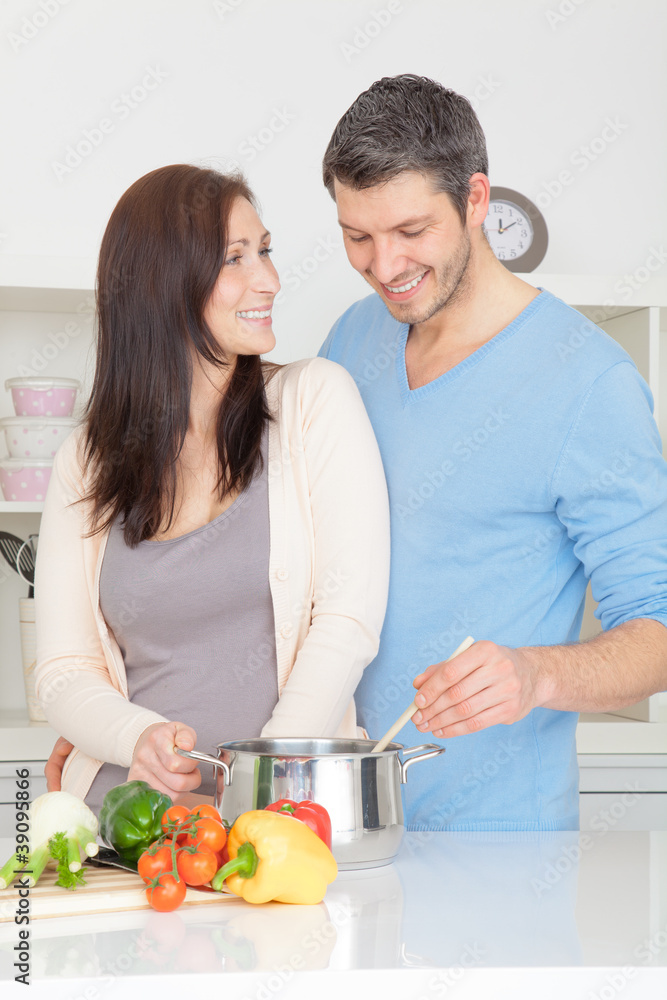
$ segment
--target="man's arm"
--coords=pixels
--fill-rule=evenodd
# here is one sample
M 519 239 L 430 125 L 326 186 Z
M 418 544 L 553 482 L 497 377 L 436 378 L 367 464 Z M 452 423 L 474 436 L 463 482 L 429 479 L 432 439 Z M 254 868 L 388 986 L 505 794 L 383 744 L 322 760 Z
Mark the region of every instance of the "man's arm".
M 605 712 L 631 705 L 667 687 L 667 629 L 659 622 L 648 619 L 636 619 L 622 624 L 586 642 L 566 645 L 512 649 L 481 640 L 453 660 L 430 667 L 413 682 L 418 691 L 415 699 L 421 710 L 412 718 L 420 732 L 432 731 L 435 736 L 449 737 L 469 733 L 497 724 L 512 724 L 537 707 L 579 712 Z

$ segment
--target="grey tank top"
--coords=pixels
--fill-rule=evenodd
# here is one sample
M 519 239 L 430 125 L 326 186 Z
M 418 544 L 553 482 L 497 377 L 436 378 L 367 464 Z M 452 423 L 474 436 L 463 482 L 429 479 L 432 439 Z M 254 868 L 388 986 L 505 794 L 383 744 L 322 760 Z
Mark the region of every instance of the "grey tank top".
M 143 541 L 134 550 L 125 545 L 121 524 L 112 524 L 100 574 L 100 608 L 121 649 L 126 669 L 130 701 L 193 727 L 197 734 L 197 749 L 214 754 L 218 742 L 257 736 L 270 717 L 278 699 L 274 618 L 269 582 L 269 525 L 267 467 L 267 433 L 262 444 L 263 468 L 229 508 L 211 522 L 181 537 L 164 541 Z M 127 769 L 105 762 L 85 798 L 88 805 L 97 812 L 108 789 L 127 780 Z M 202 764 L 200 793 L 213 796 L 215 789 L 212 766 Z

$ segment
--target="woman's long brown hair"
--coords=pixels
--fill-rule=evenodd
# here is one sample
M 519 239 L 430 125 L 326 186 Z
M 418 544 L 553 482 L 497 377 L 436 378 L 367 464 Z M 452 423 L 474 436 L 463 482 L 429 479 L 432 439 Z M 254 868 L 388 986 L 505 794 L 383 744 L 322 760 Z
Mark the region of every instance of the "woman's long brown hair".
M 172 165 L 152 171 L 133 184 L 122 196 L 112 214 L 102 240 L 97 275 L 97 354 L 94 384 L 85 414 L 84 461 L 91 471 L 91 486 L 84 500 L 90 501 L 92 534 L 107 528 L 118 518 L 122 521 L 125 541 L 131 547 L 171 526 L 176 512 L 177 461 L 185 439 L 189 417 L 193 346 L 204 361 L 220 369 L 229 365 L 202 315 L 224 262 L 228 238 L 228 220 L 233 201 L 240 196 L 255 201 L 243 178 L 189 165 Z M 239 355 L 221 402 L 217 419 L 218 495 L 244 488 L 260 466 L 262 429 L 269 418 L 260 357 Z

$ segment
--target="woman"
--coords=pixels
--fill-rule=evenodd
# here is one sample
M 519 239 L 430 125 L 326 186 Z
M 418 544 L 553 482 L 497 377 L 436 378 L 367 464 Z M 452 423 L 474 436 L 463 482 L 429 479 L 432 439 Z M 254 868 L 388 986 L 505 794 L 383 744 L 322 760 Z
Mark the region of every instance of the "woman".
M 220 741 L 251 736 L 358 736 L 352 697 L 364 667 L 375 656 L 386 602 L 389 540 L 386 490 L 378 449 L 356 387 L 343 368 L 319 358 L 279 367 L 259 360 L 275 344 L 270 313 L 280 283 L 270 257 L 270 238 L 259 218 L 244 180 L 184 164 L 154 170 L 132 185 L 115 208 L 102 241 L 98 268 L 96 373 L 84 421 L 57 453 L 43 513 L 37 574 L 37 689 L 50 724 L 74 745 L 63 770 L 62 786 L 98 809 L 108 788 L 128 779 L 142 779 L 177 799 L 201 785 L 195 762 L 174 753 L 174 746 L 210 750 Z M 212 775 L 202 782 L 198 799 L 215 791 Z

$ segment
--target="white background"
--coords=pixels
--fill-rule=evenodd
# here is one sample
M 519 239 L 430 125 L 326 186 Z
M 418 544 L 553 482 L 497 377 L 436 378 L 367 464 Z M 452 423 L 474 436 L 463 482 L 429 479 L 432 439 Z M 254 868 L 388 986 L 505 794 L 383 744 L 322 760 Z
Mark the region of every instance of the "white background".
M 540 270 L 548 274 L 622 274 L 639 268 L 664 237 L 666 139 L 664 100 L 667 89 L 664 46 L 667 6 L 658 0 L 472 0 L 126 0 L 40 0 L 3 0 L 0 25 L 3 157 L 0 166 L 0 254 L 94 258 L 110 211 L 123 191 L 143 173 L 170 162 L 192 162 L 224 168 L 231 160 L 240 163 L 261 201 L 265 223 L 272 231 L 285 294 L 276 311 L 277 361 L 315 354 L 334 319 L 368 287 L 348 266 L 338 235 L 335 209 L 321 182 L 320 161 L 334 125 L 358 94 L 380 76 L 411 72 L 430 76 L 473 99 L 488 139 L 491 183 L 518 189 L 543 207 L 551 242 Z M 58 178 L 55 165 L 106 117 L 114 128 L 80 163 Z M 131 108 L 123 102 L 151 68 L 165 77 Z M 600 140 L 607 118 L 617 123 L 614 141 Z M 558 194 L 555 184 L 561 171 L 568 170 L 572 182 Z M 247 139 L 261 135 L 261 151 L 253 151 Z M 286 125 L 275 118 L 276 109 L 289 119 Z

